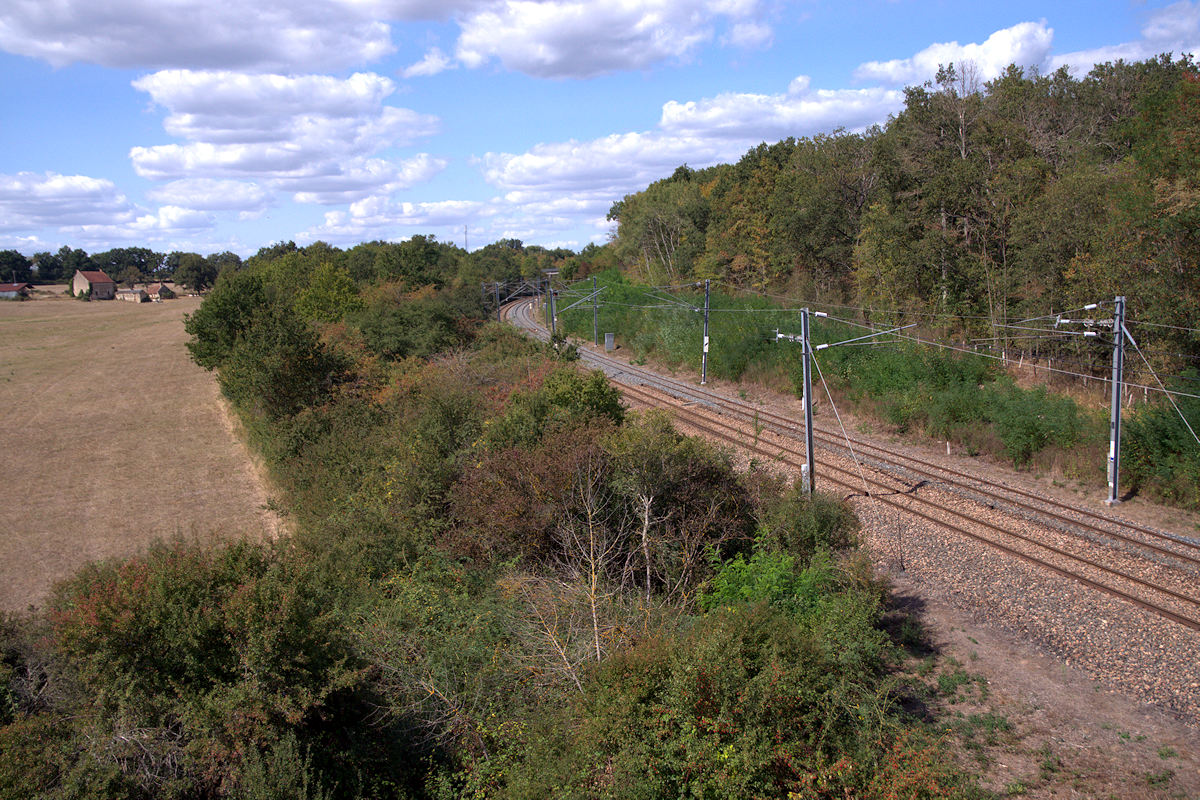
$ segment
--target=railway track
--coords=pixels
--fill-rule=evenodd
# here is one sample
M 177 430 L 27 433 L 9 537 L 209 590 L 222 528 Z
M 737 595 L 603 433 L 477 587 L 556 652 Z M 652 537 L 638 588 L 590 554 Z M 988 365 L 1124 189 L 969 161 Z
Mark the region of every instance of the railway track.
M 861 502 L 874 502 L 1066 580 L 1125 602 L 1189 629 L 1200 632 L 1200 593 L 1196 588 L 1200 574 L 1200 541 L 1065 503 L 1054 498 L 955 469 L 814 424 L 814 440 L 823 452 L 817 463 L 819 485 L 833 485 Z M 798 440 L 803 431 L 802 423 L 767 409 L 581 349 L 581 361 L 604 371 L 632 404 L 670 408 L 680 425 L 797 470 L 805 459 Z M 532 317 L 532 300 L 511 304 L 505 312 L 511 322 L 545 340 L 549 335 Z

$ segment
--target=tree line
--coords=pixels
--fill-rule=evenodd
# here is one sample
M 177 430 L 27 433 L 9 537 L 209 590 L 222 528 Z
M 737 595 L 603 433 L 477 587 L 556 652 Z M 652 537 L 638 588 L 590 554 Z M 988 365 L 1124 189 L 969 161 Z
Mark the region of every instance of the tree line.
M 500 240 L 471 252 L 423 234 L 401 243 L 373 241 L 344 250 L 320 241 L 300 248 L 291 240 L 262 247 L 251 259 L 277 261 L 276 271 L 298 268 L 300 280 L 306 278 L 316 262 L 346 269 L 355 281 L 392 278 L 441 284 L 450 278 L 512 280 L 540 274 L 543 269 L 556 268 L 568 279 L 595 259 L 612 261 L 599 247 L 591 244 L 579 253 L 563 248 L 550 249 L 513 239 Z M 212 288 L 223 271 L 242 269 L 244 259 L 229 250 L 207 255 L 180 251 L 161 253 L 145 247 L 126 247 L 90 254 L 85 250 L 64 245 L 56 252 L 38 252 L 30 258 L 13 249 L 0 251 L 0 281 L 53 283 L 70 281 L 76 270 L 102 270 L 117 282 L 130 286 L 143 282 L 172 280 L 189 289 L 204 291 Z
M 1102 64 L 1078 79 L 1063 68 L 1046 75 L 1011 65 L 996 79 L 982 83 L 973 64 L 943 65 L 934 81 L 906 89 L 904 108 L 882 127 L 760 144 L 735 163 L 695 171 L 687 166 L 614 204 L 608 216 L 619 225 L 612 245 L 627 270 L 648 283 L 673 283 L 698 278 L 717 278 L 742 287 L 788 289 L 811 299 L 860 307 L 865 317 L 935 319 L 944 329 L 993 337 L 1011 352 L 1030 349 L 1006 325 L 1125 294 L 1134 317 L 1189 330 L 1161 329 L 1149 337 L 1165 352 L 1200 357 L 1200 274 L 1195 267 L 1200 259 L 1200 140 L 1200 77 L 1191 58 L 1163 55 L 1143 61 Z

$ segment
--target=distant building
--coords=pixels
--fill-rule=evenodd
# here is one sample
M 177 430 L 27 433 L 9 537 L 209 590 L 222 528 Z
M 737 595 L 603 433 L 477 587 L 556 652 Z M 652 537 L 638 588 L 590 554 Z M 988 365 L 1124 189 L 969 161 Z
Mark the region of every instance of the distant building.
M 25 283 L 0 283 L 0 299 L 18 299 L 28 297 L 31 284 Z
M 116 295 L 116 283 L 102 271 L 87 271 L 77 270 L 74 276 L 72 284 L 72 292 L 77 296 L 87 292 L 90 288 L 92 299 L 100 299 L 107 300 L 114 299 Z
M 130 289 L 118 290 L 116 294 L 117 299 L 138 303 L 150 301 L 150 296 L 145 289 L 137 288 Z
M 152 300 L 171 299 L 175 297 L 175 292 L 166 282 L 160 283 L 153 283 L 147 286 L 146 290 Z

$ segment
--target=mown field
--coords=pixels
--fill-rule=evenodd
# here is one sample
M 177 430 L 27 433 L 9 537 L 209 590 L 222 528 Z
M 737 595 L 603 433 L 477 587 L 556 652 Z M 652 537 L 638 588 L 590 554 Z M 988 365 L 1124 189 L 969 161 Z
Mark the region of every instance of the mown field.
M 263 507 L 267 500 L 246 449 L 233 434 L 214 378 L 188 359 L 182 317 L 199 306 L 197 297 L 137 306 L 119 302 L 82 303 L 64 298 L 0 303 L 0 406 L 4 411 L 0 435 L 0 474 L 3 478 L 3 501 L 0 505 L 0 609 L 19 610 L 42 601 L 52 585 L 87 561 L 133 554 L 160 536 L 210 537 L 273 531 L 278 521 Z

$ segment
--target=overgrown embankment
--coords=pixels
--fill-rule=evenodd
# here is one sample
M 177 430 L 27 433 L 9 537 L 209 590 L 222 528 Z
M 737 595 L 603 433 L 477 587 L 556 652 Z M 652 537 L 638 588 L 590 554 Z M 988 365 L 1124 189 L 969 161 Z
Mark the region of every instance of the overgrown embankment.
M 1064 390 L 1069 379 L 1060 378 L 1055 387 L 1018 385 L 998 358 L 964 352 L 964 345 L 931 333 L 907 331 L 901 336 L 886 335 L 817 352 L 814 391 L 820 403 L 827 387 L 837 402 L 896 431 L 952 441 L 969 454 L 987 454 L 1017 467 L 1056 471 L 1070 478 L 1096 484 L 1104 483 L 1108 432 L 1108 401 L 1085 407 Z M 799 334 L 799 310 L 775 299 L 736 292 L 710 292 L 710 330 L 709 375 L 729 380 L 757 380 L 779 389 L 802 393 L 799 345 L 775 340 L 775 332 Z M 598 310 L 601 330 L 617 332 L 635 360 L 653 359 L 672 367 L 700 371 L 703 294 L 696 286 L 673 291 L 675 302 L 663 302 L 663 292 L 632 284 L 612 270 L 597 277 L 604 289 Z M 1124 486 L 1183 508 L 1200 508 L 1200 451 L 1179 413 L 1162 397 L 1155 403 L 1127 409 L 1122 449 Z M 832 307 L 829 317 L 812 317 L 811 330 L 815 346 L 847 341 L 887 327 L 844 318 Z M 562 326 L 574 336 L 592 338 L 592 307 L 585 305 L 561 314 Z M 1176 398 L 1182 416 L 1200 423 L 1200 400 Z M 1087 343 L 1094 358 L 1104 345 Z
M 847 508 L 832 499 L 801 497 L 766 473 L 736 474 L 725 454 L 676 432 L 661 416 L 629 416 L 606 381 L 500 326 L 484 324 L 477 291 L 381 274 L 356 280 L 336 262 L 316 266 L 299 285 L 269 256 L 225 276 L 188 323 L 195 360 L 214 371 L 274 474 L 293 533 L 286 541 L 209 544 L 164 541 L 137 558 L 92 565 L 58 587 L 46 615 L 3 622 L 0 680 L 0 795 L 18 797 L 252 798 L 279 797 L 973 797 L 972 782 L 937 755 L 932 737 L 902 710 L 903 684 L 891 676 L 903 653 L 881 627 L 882 592 L 855 551 L 856 523 Z

